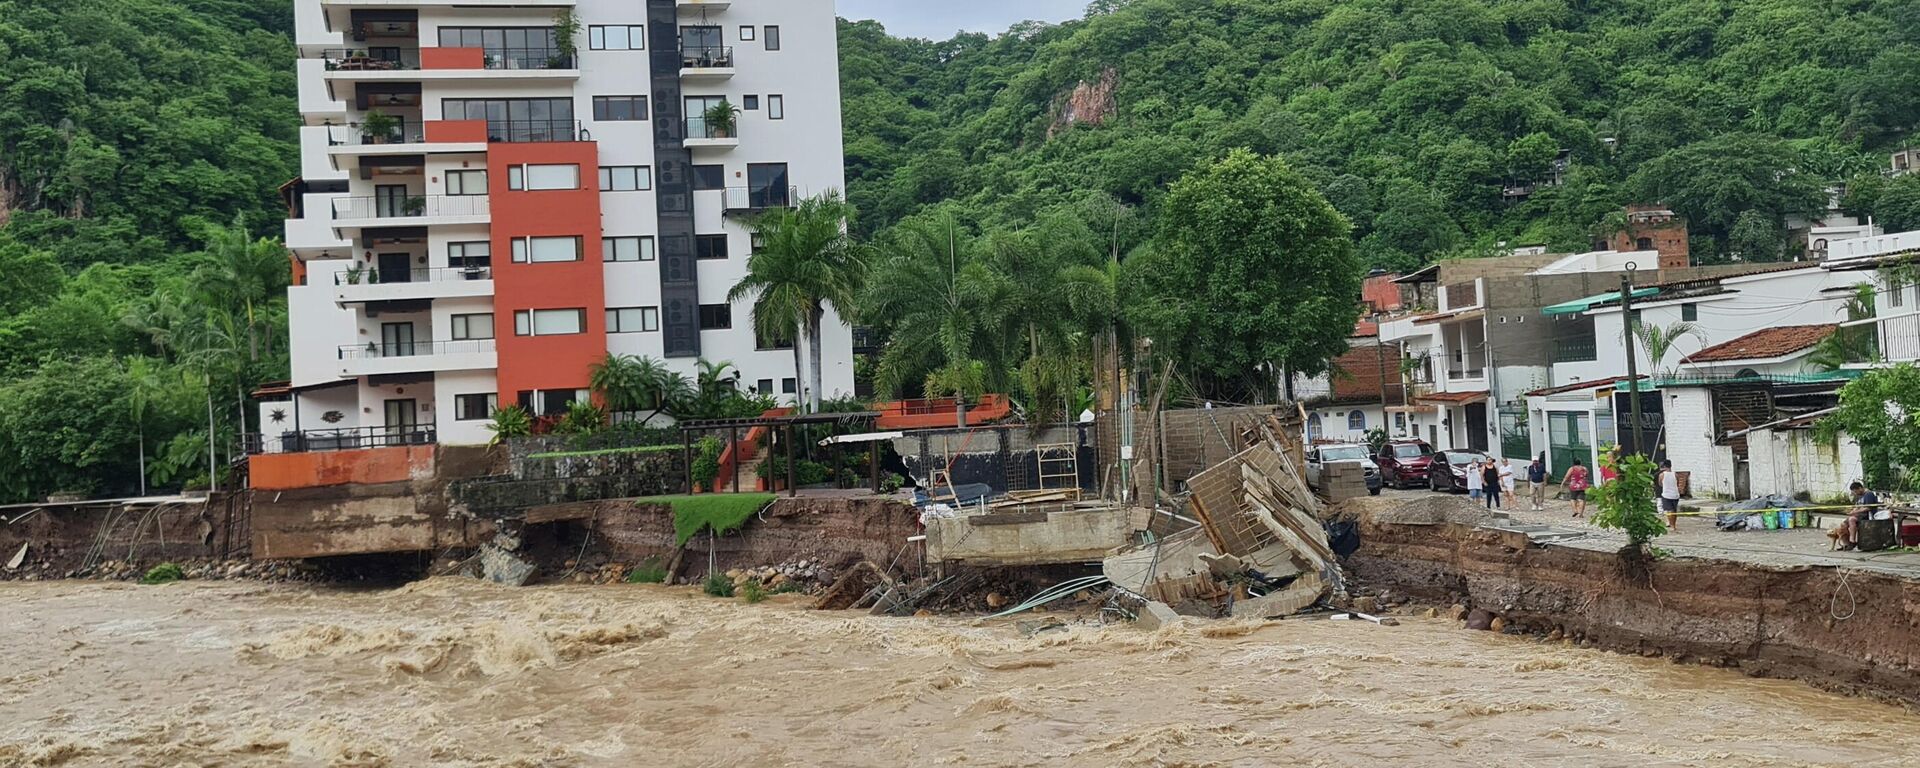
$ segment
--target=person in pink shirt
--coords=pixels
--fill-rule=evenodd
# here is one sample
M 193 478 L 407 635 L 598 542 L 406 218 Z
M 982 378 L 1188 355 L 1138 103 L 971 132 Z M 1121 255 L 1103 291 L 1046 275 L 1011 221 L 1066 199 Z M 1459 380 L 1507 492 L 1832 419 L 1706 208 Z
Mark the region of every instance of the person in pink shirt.
M 1573 518 L 1582 518 L 1586 508 L 1586 493 L 1590 486 L 1590 476 L 1587 469 L 1578 458 L 1574 458 L 1572 466 L 1568 469 L 1563 478 L 1563 485 L 1573 503 Z

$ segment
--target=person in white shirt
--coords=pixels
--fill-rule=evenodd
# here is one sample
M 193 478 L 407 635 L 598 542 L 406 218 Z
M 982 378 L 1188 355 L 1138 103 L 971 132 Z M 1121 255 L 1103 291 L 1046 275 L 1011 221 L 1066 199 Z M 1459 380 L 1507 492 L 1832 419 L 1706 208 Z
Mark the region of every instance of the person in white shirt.
M 1505 509 L 1510 507 L 1513 502 L 1517 468 L 1513 459 L 1506 459 L 1499 465 L 1499 477 L 1502 488 L 1501 508 Z
M 1663 460 L 1657 476 L 1660 493 L 1660 503 L 1662 511 L 1666 514 L 1666 523 L 1670 531 L 1677 531 L 1679 504 L 1681 496 L 1676 473 L 1673 468 L 1671 460 Z
M 1476 501 L 1480 500 L 1483 494 L 1483 476 L 1481 461 L 1475 460 L 1468 464 L 1465 475 L 1466 483 L 1466 488 L 1470 498 Z

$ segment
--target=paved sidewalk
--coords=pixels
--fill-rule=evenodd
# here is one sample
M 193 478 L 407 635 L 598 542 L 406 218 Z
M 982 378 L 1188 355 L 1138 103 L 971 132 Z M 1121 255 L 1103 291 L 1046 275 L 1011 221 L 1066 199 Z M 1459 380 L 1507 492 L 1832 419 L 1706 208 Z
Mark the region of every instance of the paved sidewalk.
M 1724 532 L 1715 527 L 1713 515 L 1682 516 L 1678 532 L 1659 537 L 1654 544 L 1680 557 L 1739 561 L 1762 567 L 1787 569 L 1817 566 L 1862 571 L 1920 580 L 1920 553 L 1890 552 L 1829 552 L 1829 540 L 1824 529 L 1798 529 Z M 1545 511 L 1529 511 L 1529 500 L 1525 491 L 1502 511 L 1516 524 L 1551 526 L 1570 535 L 1552 540 L 1553 544 L 1597 551 L 1616 551 L 1628 541 L 1623 533 L 1597 528 L 1587 520 L 1573 518 L 1571 502 L 1552 498 L 1559 488 L 1550 485 Z M 1393 497 L 1409 497 L 1431 493 L 1423 490 L 1402 491 L 1389 489 L 1382 494 Z

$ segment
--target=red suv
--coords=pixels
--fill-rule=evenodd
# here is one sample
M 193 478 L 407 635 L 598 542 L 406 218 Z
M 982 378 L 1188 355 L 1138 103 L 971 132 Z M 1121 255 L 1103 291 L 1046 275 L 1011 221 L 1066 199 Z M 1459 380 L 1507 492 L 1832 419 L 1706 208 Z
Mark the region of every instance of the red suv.
M 1379 466 L 1384 484 L 1403 489 L 1424 485 L 1428 482 L 1427 478 L 1434 452 L 1430 445 L 1423 441 L 1415 440 L 1396 440 L 1385 443 L 1376 456 L 1375 463 Z

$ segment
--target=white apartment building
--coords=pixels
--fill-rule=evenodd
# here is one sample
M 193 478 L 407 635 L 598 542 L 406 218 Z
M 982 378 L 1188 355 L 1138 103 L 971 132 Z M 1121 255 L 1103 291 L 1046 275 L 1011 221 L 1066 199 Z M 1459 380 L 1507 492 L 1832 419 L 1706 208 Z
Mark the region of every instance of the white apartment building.
M 295 0 L 302 176 L 287 185 L 286 243 L 296 259 L 289 299 L 292 359 L 290 400 L 262 404 L 263 451 L 407 443 L 481 444 L 493 409 L 517 401 L 537 415 L 554 415 L 588 394 L 589 367 L 609 353 L 652 357 L 691 377 L 699 360 L 730 362 L 738 371 L 738 386 L 793 400 L 804 383 L 790 348 L 768 348 L 754 334 L 750 300 L 727 301 L 754 247 L 753 215 L 844 188 L 836 19 L 831 0 Z M 822 352 L 823 398 L 853 393 L 852 330 L 830 312 Z M 736 108 L 732 126 L 710 109 L 722 101 Z

